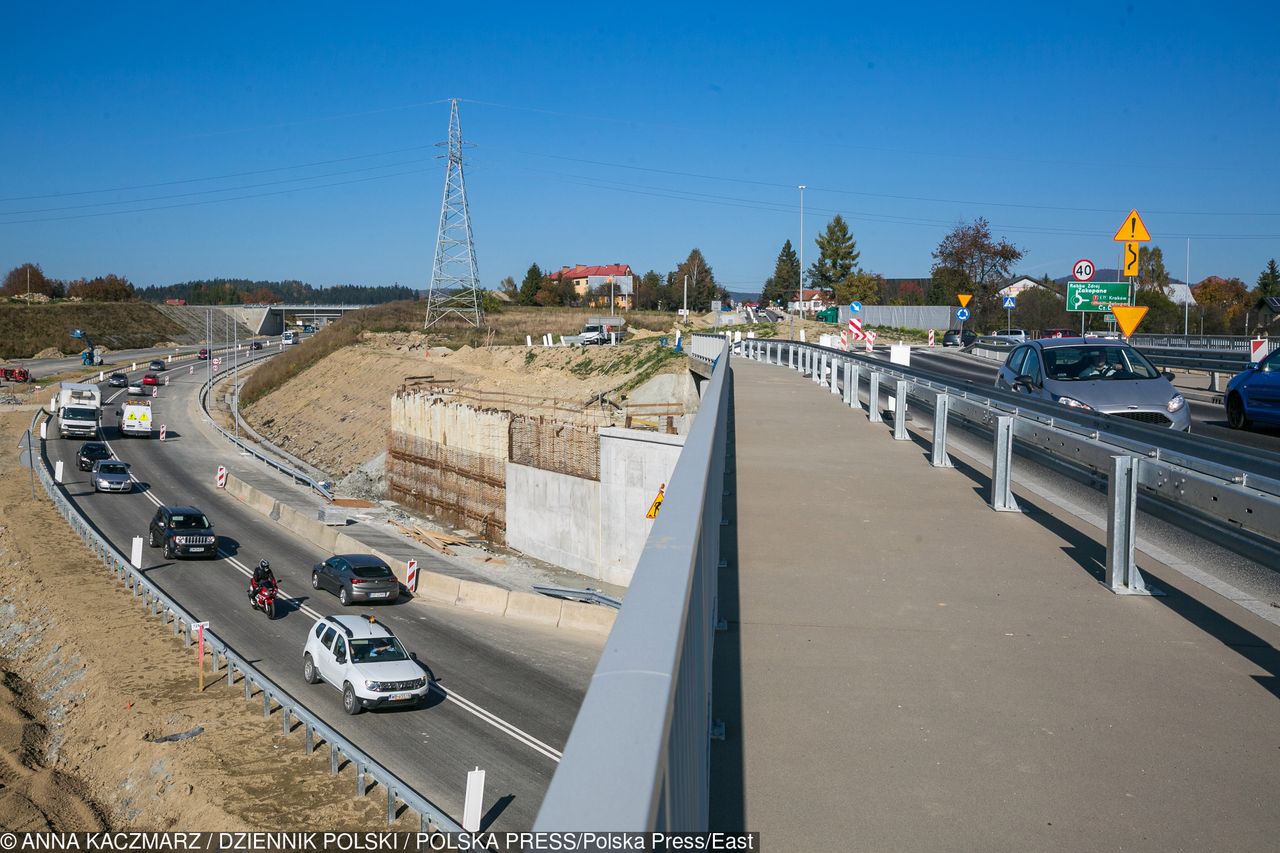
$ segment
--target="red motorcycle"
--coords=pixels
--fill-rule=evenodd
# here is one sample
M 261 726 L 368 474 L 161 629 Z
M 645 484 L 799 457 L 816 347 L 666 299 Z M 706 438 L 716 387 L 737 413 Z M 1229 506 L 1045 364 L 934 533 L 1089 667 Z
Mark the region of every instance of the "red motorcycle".
M 251 604 L 254 609 L 258 609 L 265 613 L 269 619 L 274 619 L 276 614 L 276 601 L 278 593 L 278 586 L 274 582 L 254 585 L 251 591 Z

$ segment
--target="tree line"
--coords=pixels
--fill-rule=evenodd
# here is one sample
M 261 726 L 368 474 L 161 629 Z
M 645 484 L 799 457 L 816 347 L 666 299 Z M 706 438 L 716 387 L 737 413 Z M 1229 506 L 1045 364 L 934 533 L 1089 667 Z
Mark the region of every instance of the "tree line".
M 417 298 L 418 292 L 406 286 L 369 286 L 345 284 L 326 287 L 315 287 L 305 282 L 295 280 L 273 281 L 253 281 L 245 279 L 226 279 L 218 278 L 142 288 L 139 293 L 142 299 L 154 302 L 162 302 L 169 299 L 183 299 L 189 304 L 212 305 L 261 304 L 320 304 L 353 305 L 377 304 Z
M 759 299 L 761 304 L 786 306 L 802 288 L 819 292 L 836 305 L 856 301 L 872 304 L 925 305 L 958 305 L 957 294 L 971 294 L 969 306 L 975 327 L 1003 327 L 1011 318 L 1015 325 L 1033 329 L 1077 326 L 1081 315 L 1065 311 L 1066 285 L 1044 276 L 1037 287 L 1020 292 L 1012 317 L 1004 311 L 998 292 L 1013 282 L 1013 267 L 1025 257 L 1025 251 L 1007 240 L 994 237 L 986 218 L 960 223 L 947 233 L 931 253 L 932 261 L 929 280 L 892 280 L 862 269 L 856 241 L 843 217 L 837 213 L 815 240 L 819 256 L 802 275 L 800 259 L 788 238 L 776 257 L 773 273 L 765 280 Z M 1266 297 L 1280 297 L 1280 270 L 1272 258 L 1250 288 L 1241 279 L 1210 276 L 1190 287 L 1197 304 L 1188 311 L 1170 297 L 1171 281 L 1159 246 L 1141 246 L 1134 302 L 1149 307 L 1142 327 L 1144 331 L 1219 334 L 1253 334 L 1277 318 L 1266 306 Z M 1106 314 L 1086 315 L 1087 328 L 1103 329 Z
M 25 298 L 29 292 L 36 301 L 51 299 L 70 299 L 109 302 L 125 302 L 134 300 L 138 297 L 134 287 L 126 278 L 110 273 L 87 279 L 61 280 L 46 276 L 38 264 L 24 263 L 7 272 L 0 290 L 0 295 L 16 298 Z
M 709 311 L 713 300 L 728 300 L 728 292 L 716 282 L 713 270 L 699 249 L 694 247 L 683 262 L 678 263 L 675 269 L 663 275 L 653 269 L 633 279 L 634 307 L 640 310 L 676 311 L 684 306 L 687 281 L 687 303 L 690 311 L 703 312 Z M 503 279 L 500 288 L 510 301 L 521 305 L 550 307 L 555 306 L 578 307 L 588 305 L 608 304 L 610 285 L 604 284 L 587 293 L 577 293 L 572 280 L 556 271 L 546 272 L 535 261 L 518 284 L 511 275 Z

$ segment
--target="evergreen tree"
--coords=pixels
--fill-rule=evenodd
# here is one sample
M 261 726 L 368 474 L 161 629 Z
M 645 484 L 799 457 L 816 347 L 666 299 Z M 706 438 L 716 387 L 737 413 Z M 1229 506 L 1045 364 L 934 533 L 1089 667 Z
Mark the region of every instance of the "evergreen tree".
M 1266 297 L 1280 297 L 1280 270 L 1275 259 L 1270 259 L 1264 271 L 1259 275 L 1254 292 L 1255 302 L 1255 307 L 1260 309 L 1265 303 Z
M 691 312 L 704 312 L 710 310 L 712 300 L 727 298 L 727 292 L 716 283 L 713 272 L 698 248 L 693 248 L 685 261 L 680 264 L 675 271 L 668 274 L 668 282 L 676 309 L 683 307 L 685 279 L 688 275 L 688 306 Z
M 532 305 L 541 304 L 537 298 L 537 294 L 542 287 L 544 277 L 539 265 L 535 262 L 529 268 L 519 288 L 519 303 L 525 305 Z
M 819 256 L 810 269 L 808 276 L 811 288 L 832 292 L 838 285 L 846 285 L 858 268 L 860 253 L 856 247 L 856 242 L 841 214 L 836 214 L 826 228 L 824 233 L 818 236 L 815 241 L 819 251 Z
M 1138 274 L 1137 285 L 1139 289 L 1155 289 L 1163 293 L 1167 291 L 1170 281 L 1170 277 L 1163 263 L 1162 250 L 1157 246 L 1148 247 L 1142 244 L 1139 248 Z
M 776 261 L 774 273 L 766 282 L 760 297 L 761 305 L 772 305 L 780 302 L 784 306 L 794 299 L 800 287 L 800 264 L 798 256 L 789 239 L 784 242 Z

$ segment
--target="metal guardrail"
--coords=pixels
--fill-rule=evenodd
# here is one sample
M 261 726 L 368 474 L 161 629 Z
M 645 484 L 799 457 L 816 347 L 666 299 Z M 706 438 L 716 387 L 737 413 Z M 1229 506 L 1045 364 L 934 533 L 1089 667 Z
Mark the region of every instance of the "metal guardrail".
M 852 408 L 862 408 L 857 393 L 862 371 L 869 377 L 868 419 L 880 422 L 880 385 L 889 385 L 895 398 L 894 439 L 907 440 L 905 412 L 912 397 L 935 410 L 932 464 L 947 468 L 946 439 L 948 416 L 954 415 L 993 431 L 992 507 L 999 510 L 1017 509 L 1009 486 L 1014 440 L 1067 468 L 1107 479 L 1109 496 L 1107 583 L 1116 592 L 1142 592 L 1142 582 L 1133 558 L 1135 508 L 1139 495 L 1190 515 L 1225 533 L 1224 540 L 1243 538 L 1273 554 L 1280 554 L 1280 455 L 1206 437 L 1130 423 L 1121 418 L 1074 410 L 1021 395 L 961 382 L 925 370 L 887 363 L 852 353 L 796 342 L 744 340 L 740 350 L 749 358 L 790 367 L 839 393 L 842 379 L 845 402 Z
M 216 381 L 239 367 L 239 364 L 228 367 L 222 367 L 203 383 L 200 390 L 200 406 L 211 426 L 226 439 L 246 453 L 278 471 L 290 477 L 296 482 L 301 482 L 309 486 L 327 500 L 331 501 L 335 498 L 326 482 L 316 480 L 307 474 L 290 467 L 263 453 L 250 443 L 241 440 L 232 433 L 226 430 L 214 421 L 207 408 L 207 397 Z M 278 354 L 264 351 L 251 351 L 245 363 L 251 363 Z M 261 352 L 261 355 L 253 355 L 254 352 Z
M 1137 341 L 1137 335 L 1128 342 L 1146 356 L 1157 367 L 1193 370 L 1217 373 L 1236 373 L 1245 370 L 1250 361 L 1249 350 L 1196 350 L 1185 347 L 1159 347 Z M 1018 342 L 991 336 L 980 336 L 975 342 L 964 348 L 966 352 L 988 359 L 1003 361 Z
M 703 395 L 699 411 L 666 490 L 666 499 L 647 539 L 626 598 L 607 641 L 533 829 L 541 831 L 705 831 L 709 818 L 712 649 L 717 620 L 717 588 L 726 468 L 732 400 L 728 342 L 715 337 L 715 367 Z M 711 346 L 696 340 L 692 346 L 704 359 Z
M 262 697 L 264 719 L 269 717 L 273 702 L 281 711 L 282 733 L 287 736 L 291 730 L 291 720 L 302 724 L 306 754 L 312 754 L 318 741 L 328 746 L 330 755 L 330 774 L 337 775 L 343 758 L 354 767 L 357 796 L 367 795 L 371 781 L 385 789 L 387 800 L 388 826 L 394 824 L 400 803 L 419 814 L 420 831 L 461 831 L 462 827 L 440 809 L 350 741 L 328 726 L 285 690 L 255 668 L 211 629 L 204 633 L 204 642 L 210 653 L 214 673 L 225 668 L 228 686 L 234 687 L 238 673 L 246 701 L 257 691 Z M 195 644 L 194 627 L 200 620 L 164 593 L 93 527 L 65 495 L 49 473 L 46 446 L 42 438 L 39 458 L 32 461 L 40 483 L 70 527 L 147 609 L 150 614 L 159 617 L 162 625 L 171 624 L 173 636 L 182 638 L 188 646 Z M 40 409 L 32 419 L 32 435 L 39 435 L 40 420 L 48 414 Z
M 1253 338 L 1244 336 L 1202 335 L 1175 335 L 1135 334 L 1129 338 L 1131 344 L 1140 348 L 1189 349 L 1241 353 L 1247 358 L 1251 352 Z M 1273 349 L 1280 345 L 1280 338 L 1269 338 L 1268 349 Z

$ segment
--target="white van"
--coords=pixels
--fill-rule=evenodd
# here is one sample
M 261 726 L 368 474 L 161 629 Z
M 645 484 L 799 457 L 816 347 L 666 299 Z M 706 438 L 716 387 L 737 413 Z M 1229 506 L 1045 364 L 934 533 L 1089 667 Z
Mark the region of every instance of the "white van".
M 282 344 L 289 345 L 297 344 L 299 342 L 298 333 L 292 330 L 284 332 L 282 336 Z
M 120 432 L 125 436 L 150 438 L 152 434 L 152 419 L 151 400 L 145 400 L 127 399 L 122 409 L 118 411 Z

